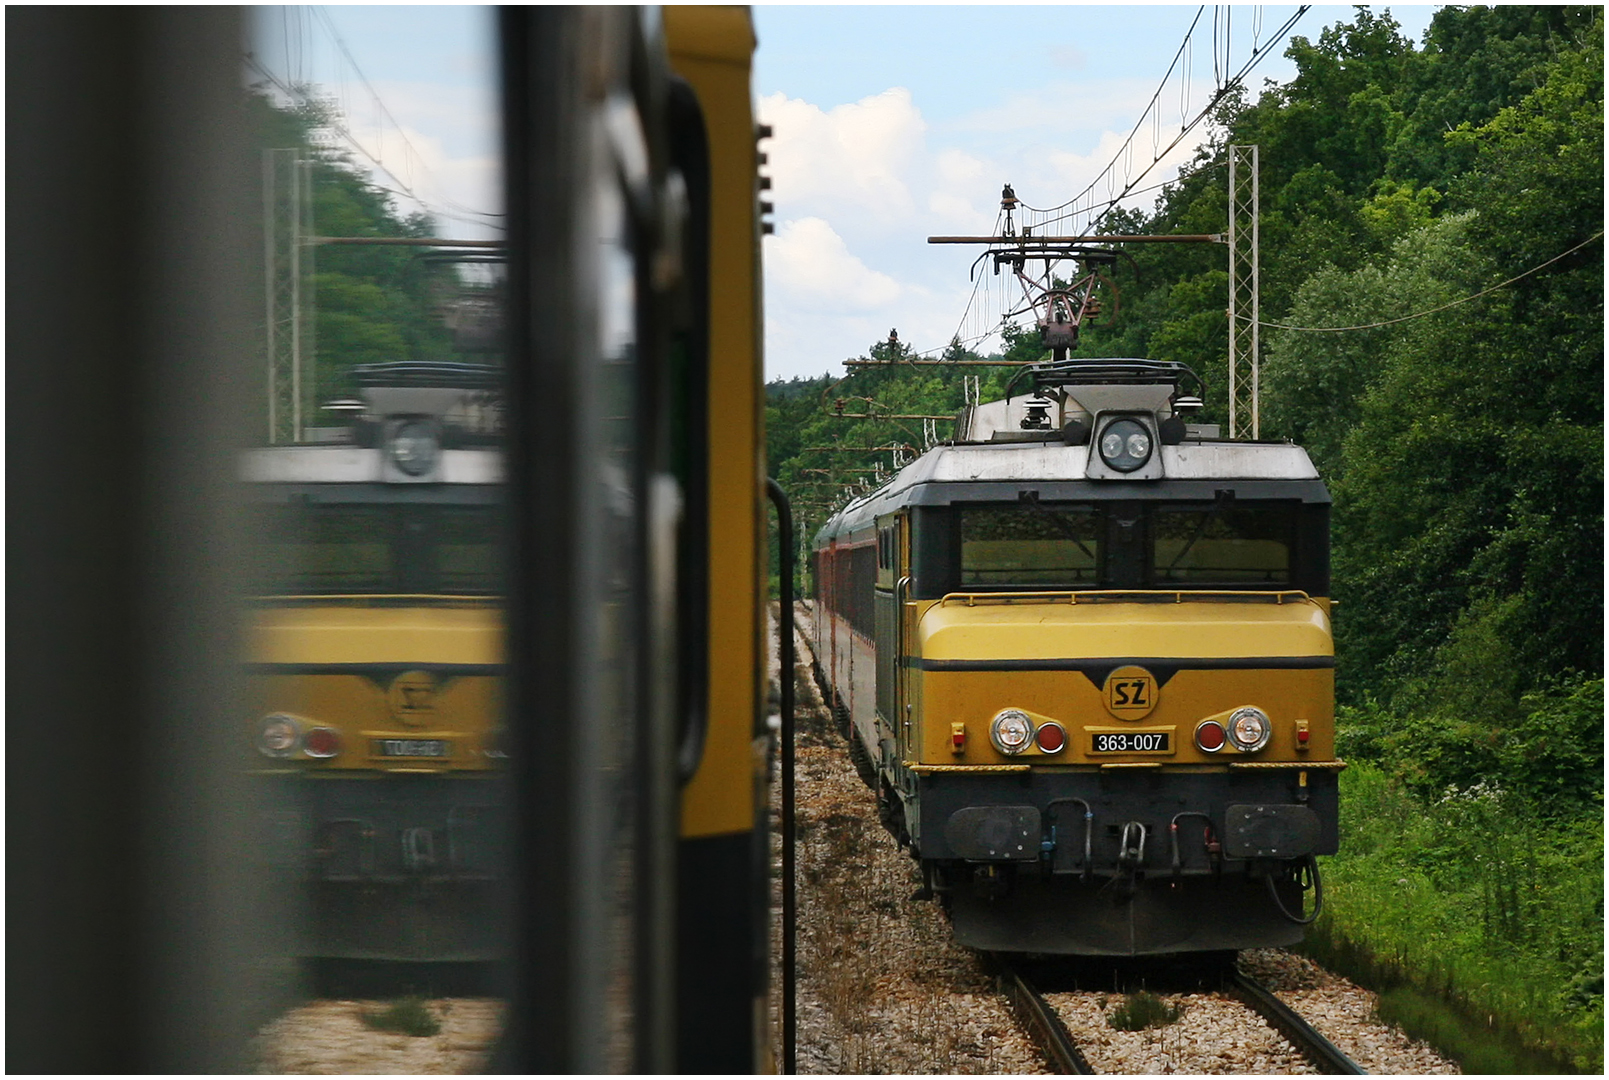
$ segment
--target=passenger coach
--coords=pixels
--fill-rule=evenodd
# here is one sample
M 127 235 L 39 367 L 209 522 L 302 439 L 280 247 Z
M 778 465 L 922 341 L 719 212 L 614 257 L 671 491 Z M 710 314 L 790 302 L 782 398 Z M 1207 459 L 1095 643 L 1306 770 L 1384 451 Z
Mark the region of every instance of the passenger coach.
M 926 452 L 885 486 L 834 515 L 816 538 L 818 665 L 849 734 L 867 758 L 889 826 L 920 862 L 928 888 L 946 903 L 961 943 L 990 950 L 1094 954 L 1143 954 L 1292 944 L 1301 938 L 1306 891 L 1319 891 L 1315 856 L 1337 851 L 1337 773 L 1333 729 L 1333 655 L 1328 550 L 1329 494 L 1303 449 L 1289 444 L 1220 441 L 1214 427 L 1185 423 L 1194 374 L 1181 365 L 1138 360 L 1074 360 L 1033 368 L 1035 393 L 975 407 L 962 417 L 958 440 Z

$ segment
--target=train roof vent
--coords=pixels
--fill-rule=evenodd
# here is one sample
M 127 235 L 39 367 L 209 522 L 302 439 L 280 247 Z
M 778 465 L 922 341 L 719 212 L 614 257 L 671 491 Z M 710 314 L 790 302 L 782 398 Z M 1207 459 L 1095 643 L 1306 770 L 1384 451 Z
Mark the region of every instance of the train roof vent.
M 473 389 L 495 389 L 502 383 L 502 369 L 497 366 L 450 362 L 407 361 L 355 366 L 351 372 L 354 383 L 360 388 L 385 387 L 448 388 L 464 390 Z
M 1174 402 L 1197 401 L 1205 389 L 1199 376 L 1184 363 L 1128 358 L 1079 358 L 1030 366 L 1018 374 L 1029 374 L 1038 394 L 1056 393 L 1072 399 L 1076 406 L 1071 412 L 1082 411 L 1092 415 L 1107 411 L 1125 411 L 1167 413 L 1172 411 Z M 1182 397 L 1179 388 L 1186 383 L 1193 384 L 1195 396 Z
M 502 369 L 494 366 L 449 362 L 397 362 L 355 366 L 350 376 L 358 391 L 355 398 L 331 403 L 331 407 L 347 413 L 356 424 L 381 424 L 402 418 L 431 418 L 439 424 L 450 445 L 477 445 L 484 441 L 495 441 L 503 432 L 501 401 Z

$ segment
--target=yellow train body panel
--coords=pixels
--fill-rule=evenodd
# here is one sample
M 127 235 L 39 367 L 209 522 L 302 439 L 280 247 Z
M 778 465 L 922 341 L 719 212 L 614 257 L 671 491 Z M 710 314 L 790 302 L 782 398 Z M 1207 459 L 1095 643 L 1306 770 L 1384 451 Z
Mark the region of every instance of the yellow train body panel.
M 1225 768 L 1236 762 L 1323 762 L 1333 759 L 1333 667 L 1281 669 L 1279 662 L 1323 662 L 1333 656 L 1329 622 L 1323 606 L 1306 599 L 1287 603 L 1092 603 L 1046 602 L 974 603 L 952 600 L 928 604 L 917 620 L 919 657 L 926 661 L 998 662 L 1015 670 L 922 671 L 913 714 L 921 728 L 912 741 L 919 763 L 931 765 L 1105 765 L 1140 761 Z M 1269 714 L 1274 730 L 1267 747 L 1245 755 L 1228 745 L 1214 754 L 1200 750 L 1192 738 L 1197 723 L 1252 704 Z M 1052 719 L 1067 729 L 1068 746 L 1053 755 L 1033 748 L 1011 757 L 994 748 L 987 735 L 989 720 L 1005 708 L 1023 709 L 1039 723 Z M 1103 671 L 1150 664 L 1157 698 L 1141 717 L 1114 714 L 1100 677 Z M 1090 735 L 1114 731 L 1171 732 L 1170 751 L 1090 754 Z M 1085 671 L 1032 669 L 1032 660 L 1056 661 L 1067 657 L 1136 658 L 1134 665 L 1115 658 Z M 1268 666 L 1202 670 L 1191 663 L 1268 657 Z M 968 733 L 961 753 L 955 752 L 953 737 L 957 723 Z M 1304 724 L 1310 739 L 1304 744 L 1297 739 L 1298 721 Z M 1171 672 L 1169 660 L 1182 662 Z
M 250 655 L 259 663 L 298 664 L 364 664 L 419 663 L 487 665 L 503 662 L 504 622 L 500 607 L 470 601 L 408 606 L 404 597 L 362 597 L 363 607 L 319 603 L 328 598 L 309 599 L 309 606 L 288 606 L 258 609 L 252 626 Z
M 964 600 L 950 600 L 928 606 L 919 623 L 921 655 L 929 659 L 1104 657 L 1254 657 L 1331 656 L 1333 649 L 1329 620 L 1323 608 L 1307 599 L 1285 603 L 1083 603 L 991 598 L 990 602 L 969 604 Z
M 756 214 L 757 154 L 749 70 L 756 41 L 747 8 L 669 7 L 663 10 L 666 42 L 673 70 L 691 85 L 702 109 L 708 138 L 710 173 L 709 452 L 710 635 L 708 736 L 697 772 L 683 789 L 681 835 L 686 838 L 744 832 L 753 829 L 764 765 L 755 743 L 762 698 L 759 674 L 764 668 L 761 616 L 764 564 L 764 452 L 758 219 Z

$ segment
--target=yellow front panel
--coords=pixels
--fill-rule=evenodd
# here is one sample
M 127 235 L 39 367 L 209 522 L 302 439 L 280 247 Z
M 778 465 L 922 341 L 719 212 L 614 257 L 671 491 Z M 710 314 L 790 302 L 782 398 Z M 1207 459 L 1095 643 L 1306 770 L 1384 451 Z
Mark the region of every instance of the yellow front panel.
M 496 664 L 503 663 L 503 613 L 497 606 L 468 602 L 453 605 L 389 606 L 349 606 L 267 607 L 254 610 L 248 654 L 255 662 L 281 664 L 385 664 L 389 663 Z M 378 605 L 394 598 L 363 598 Z
M 1170 764 L 1227 765 L 1233 761 L 1309 760 L 1326 761 L 1333 759 L 1333 669 L 1312 670 L 1211 670 L 1178 672 L 1161 687 L 1158 705 L 1144 720 L 1124 722 L 1105 709 L 1103 692 L 1083 673 L 1075 671 L 986 672 L 925 672 L 922 678 L 922 762 L 934 764 L 987 764 L 1026 763 L 1038 765 L 1100 764 L 1115 761 L 1163 760 Z M 1269 715 L 1274 733 L 1265 749 L 1245 755 L 1228 746 L 1213 755 L 1197 750 L 1192 737 L 1199 721 L 1244 705 L 1256 705 Z M 999 753 L 989 741 L 989 722 L 1004 708 L 1018 708 L 1044 719 L 1057 720 L 1067 731 L 1067 747 L 1058 754 L 1044 756 L 1034 751 L 1011 757 Z M 1152 731 L 1172 729 L 1173 753 L 1089 754 L 1090 735 L 1097 731 Z M 965 754 L 951 753 L 951 723 L 965 723 L 967 734 Z M 1309 721 L 1310 739 L 1306 752 L 1297 751 L 1295 720 Z
M 268 713 L 288 714 L 306 725 L 335 728 L 341 734 L 341 752 L 329 759 L 310 759 L 302 755 L 287 760 L 263 759 L 263 769 L 276 770 L 290 768 L 310 774 L 353 769 L 399 772 L 479 771 L 495 767 L 497 760 L 489 756 L 491 728 L 501 717 L 501 689 L 499 677 L 482 675 L 450 677 L 437 683 L 428 714 L 417 722 L 403 722 L 393 708 L 383 676 L 378 679 L 360 674 L 325 674 L 311 671 L 302 673 L 257 675 L 252 679 L 253 727 Z M 451 744 L 451 756 L 424 758 L 387 757 L 375 752 L 375 741 L 380 740 L 442 740 Z
M 1065 600 L 1005 603 L 989 601 L 971 605 L 955 599 L 930 605 L 919 622 L 921 656 L 928 659 L 1163 657 L 1329 656 L 1334 654 L 1330 626 L 1323 607 L 1309 600 L 1288 602 L 1072 603 Z
M 963 603 L 930 603 L 918 621 L 922 661 L 977 666 L 1021 664 L 1018 670 L 926 670 L 919 675 L 920 762 L 943 765 L 1103 765 L 1133 763 L 1224 767 L 1240 762 L 1329 761 L 1334 757 L 1333 709 L 1334 671 L 1323 663 L 1334 654 L 1327 616 L 1317 603 L 1073 603 L 1067 602 Z M 1200 722 L 1250 704 L 1270 717 L 1273 734 L 1264 749 L 1247 755 L 1229 745 L 1210 755 L 1194 746 L 1194 731 Z M 991 719 L 1006 707 L 1024 710 L 1037 724 L 1054 719 L 1066 729 L 1066 747 L 1057 754 L 1042 754 L 1035 748 L 1013 757 L 998 752 L 988 738 Z M 1170 733 L 1170 750 L 1091 754 L 1091 736 L 1098 732 Z M 965 752 L 954 753 L 951 726 L 958 723 L 966 729 Z M 1297 739 L 1298 721 L 1305 721 L 1309 736 L 1305 751 Z M 1213 666 L 1256 662 L 1252 658 L 1267 658 L 1268 667 Z M 1064 669 L 1079 662 L 1091 672 Z
M 504 617 L 498 605 L 472 601 L 407 604 L 407 598 L 369 597 L 362 606 L 309 601 L 309 605 L 256 608 L 249 632 L 253 665 L 251 739 L 265 714 L 280 713 L 293 717 L 303 729 L 329 726 L 340 733 L 341 751 L 332 758 L 314 759 L 300 753 L 286 759 L 263 758 L 264 770 L 293 770 L 314 774 L 351 770 L 390 772 L 480 771 L 495 767 L 498 760 L 490 756 L 492 730 L 502 722 L 502 676 L 488 671 L 431 674 L 452 667 L 497 668 L 503 661 Z M 444 740 L 452 751 L 444 757 L 385 756 L 376 752 L 376 740 Z

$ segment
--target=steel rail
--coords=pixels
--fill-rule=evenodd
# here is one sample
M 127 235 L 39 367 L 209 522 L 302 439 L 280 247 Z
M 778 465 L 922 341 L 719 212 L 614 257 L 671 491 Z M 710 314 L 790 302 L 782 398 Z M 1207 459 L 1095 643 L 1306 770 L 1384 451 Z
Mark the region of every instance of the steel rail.
M 1094 1075 L 1095 1071 L 1085 1058 L 1055 1011 L 1011 961 L 1004 954 L 990 954 L 998 968 L 1014 1013 L 1046 1055 L 1053 1068 L 1063 1075 Z
M 1275 995 L 1256 981 L 1236 970 L 1230 978 L 1231 987 L 1239 998 L 1305 1055 L 1325 1075 L 1363 1075 L 1365 1071 Z

